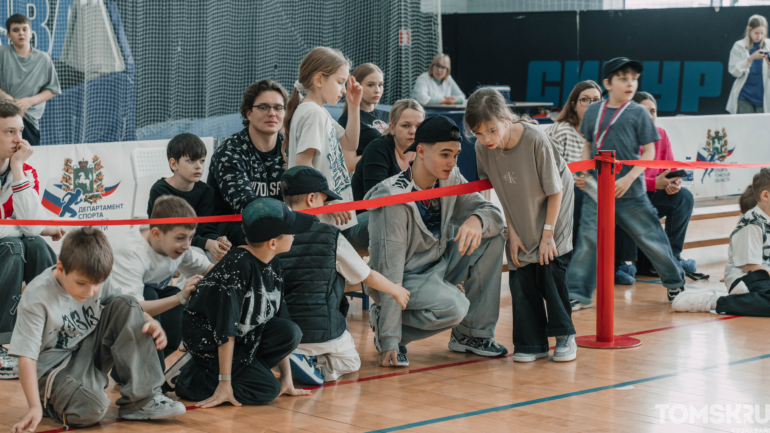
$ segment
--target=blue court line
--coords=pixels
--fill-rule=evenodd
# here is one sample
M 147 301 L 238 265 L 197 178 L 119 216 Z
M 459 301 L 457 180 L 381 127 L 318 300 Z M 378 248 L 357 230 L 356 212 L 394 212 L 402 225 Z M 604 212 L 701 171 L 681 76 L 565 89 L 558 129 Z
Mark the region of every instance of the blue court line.
M 537 399 L 465 413 L 422 421 L 389 428 L 371 431 L 366 433 L 382 433 L 398 431 L 464 418 L 507 410 L 547 402 L 614 389 L 637 384 L 659 380 L 678 376 L 683 374 L 714 369 L 726 366 L 736 365 L 770 358 L 770 354 L 745 359 L 717 364 L 701 368 L 684 370 L 679 372 L 661 375 L 647 378 L 624 382 L 613 385 L 599 387 Z

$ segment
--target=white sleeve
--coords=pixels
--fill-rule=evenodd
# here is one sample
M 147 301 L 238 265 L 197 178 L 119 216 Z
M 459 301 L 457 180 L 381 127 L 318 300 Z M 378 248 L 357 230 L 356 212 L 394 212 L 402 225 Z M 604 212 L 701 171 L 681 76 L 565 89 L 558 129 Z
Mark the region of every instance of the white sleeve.
M 363 260 L 344 236 L 340 233 L 338 236 L 336 256 L 336 266 L 337 272 L 343 276 L 348 284 L 356 284 L 360 283 L 368 277 L 371 271 L 369 267 Z
M 752 223 L 741 229 L 731 237 L 732 251 L 732 255 L 734 266 L 739 268 L 745 265 L 751 264 L 762 265 L 763 261 L 762 254 L 763 249 L 762 240 L 762 232 L 760 228 Z
M 728 72 L 737 78 L 742 76 L 748 72 L 751 66 L 745 54 L 744 48 L 741 43 L 736 43 L 733 47 L 730 53 L 728 67 Z
M 146 270 L 146 266 L 142 261 L 137 252 L 132 252 L 126 255 L 122 254 L 114 254 L 115 258 L 112 270 L 108 279 L 102 285 L 102 290 L 111 294 L 113 294 L 118 291 L 123 294 L 131 296 L 141 302 L 145 300 L 143 294 L 145 285 L 144 282 L 144 274 Z
M 309 110 L 304 112 L 300 118 L 293 120 L 297 122 L 297 129 L 294 136 L 290 137 L 291 140 L 296 142 L 296 155 L 310 149 L 314 149 L 321 153 L 323 152 L 325 139 L 324 126 L 327 120 L 320 116 L 325 113 L 321 113 L 316 110 Z
M 182 261 L 179 267 L 179 271 L 187 278 L 197 275 L 204 275 L 211 264 L 206 256 L 192 249 L 189 249 L 183 254 Z
M 421 74 L 417 79 L 414 86 L 412 98 L 422 105 L 428 104 L 431 98 L 429 90 L 429 84 L 428 80 L 431 79 L 425 74 Z
M 458 104 L 462 103 L 465 99 L 465 95 L 450 75 L 448 79 L 450 82 L 450 94 L 453 96 L 457 97 L 457 102 Z
M 25 173 L 26 177 L 17 181 L 15 179 L 11 185 L 14 209 L 12 219 L 28 219 L 32 220 L 45 219 L 45 215 L 38 193 L 33 189 L 36 181 L 32 170 Z M 39 236 L 45 226 L 19 226 L 19 230 L 24 234 L 28 236 Z

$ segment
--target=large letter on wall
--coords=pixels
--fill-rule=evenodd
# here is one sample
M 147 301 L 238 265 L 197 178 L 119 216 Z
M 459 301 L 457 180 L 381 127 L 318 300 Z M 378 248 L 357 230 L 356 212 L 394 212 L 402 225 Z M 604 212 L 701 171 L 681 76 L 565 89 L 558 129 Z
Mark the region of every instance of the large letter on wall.
M 41 51 L 49 52 L 50 46 L 50 30 L 45 26 L 49 13 L 49 9 L 48 0 L 14 0 L 12 14 L 20 13 L 28 17 L 31 22 L 31 29 L 35 36 L 35 48 Z
M 581 69 L 579 61 L 565 61 L 562 100 L 566 102 L 575 85 L 579 82 L 588 80 L 592 80 L 600 83 L 599 74 L 599 61 L 584 61 Z
M 706 62 L 695 61 L 691 62 L 685 62 L 683 77 L 681 111 L 686 112 L 698 112 L 699 97 L 718 97 L 721 93 L 721 89 L 723 70 L 723 66 L 721 62 L 713 61 Z
M 528 71 L 527 92 L 527 101 L 538 102 L 551 102 L 557 107 L 560 103 L 560 92 L 558 86 L 543 86 L 546 81 L 555 82 L 561 81 L 561 63 L 558 61 L 533 61 L 529 63 Z
M 669 61 L 663 62 L 662 74 L 660 68 L 660 62 L 656 61 L 643 61 L 644 72 L 641 77 L 641 81 L 640 90 L 646 91 L 656 96 L 657 100 L 658 111 L 676 111 L 679 94 L 679 86 L 680 62 L 674 61 Z

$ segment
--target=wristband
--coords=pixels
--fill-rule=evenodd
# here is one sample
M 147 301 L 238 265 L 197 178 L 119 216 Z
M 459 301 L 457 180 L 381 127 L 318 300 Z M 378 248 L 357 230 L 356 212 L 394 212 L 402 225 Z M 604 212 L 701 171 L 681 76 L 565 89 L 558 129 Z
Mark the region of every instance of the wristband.
M 179 301 L 181 305 L 185 306 L 187 304 L 188 300 L 184 298 L 181 291 L 176 293 L 176 296 Z
M 551 225 L 545 224 L 543 228 L 543 230 L 545 230 L 554 231 L 554 227 Z
M 218 377 L 220 382 L 221 381 L 231 381 L 232 379 L 231 375 L 230 374 L 226 375 L 221 375 L 221 374 Z

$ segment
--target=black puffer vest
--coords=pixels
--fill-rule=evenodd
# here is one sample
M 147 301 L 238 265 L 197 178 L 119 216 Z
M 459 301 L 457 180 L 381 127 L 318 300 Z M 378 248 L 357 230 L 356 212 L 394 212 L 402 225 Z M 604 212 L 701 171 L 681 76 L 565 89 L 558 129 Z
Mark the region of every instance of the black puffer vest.
M 345 280 L 336 270 L 336 260 L 337 242 L 340 230 L 333 226 L 316 221 L 309 231 L 295 236 L 291 251 L 279 255 L 283 269 L 285 299 L 291 318 L 300 328 L 303 334 L 301 343 L 319 343 L 329 341 L 340 337 L 346 329 L 346 315 L 350 306 L 344 294 Z

